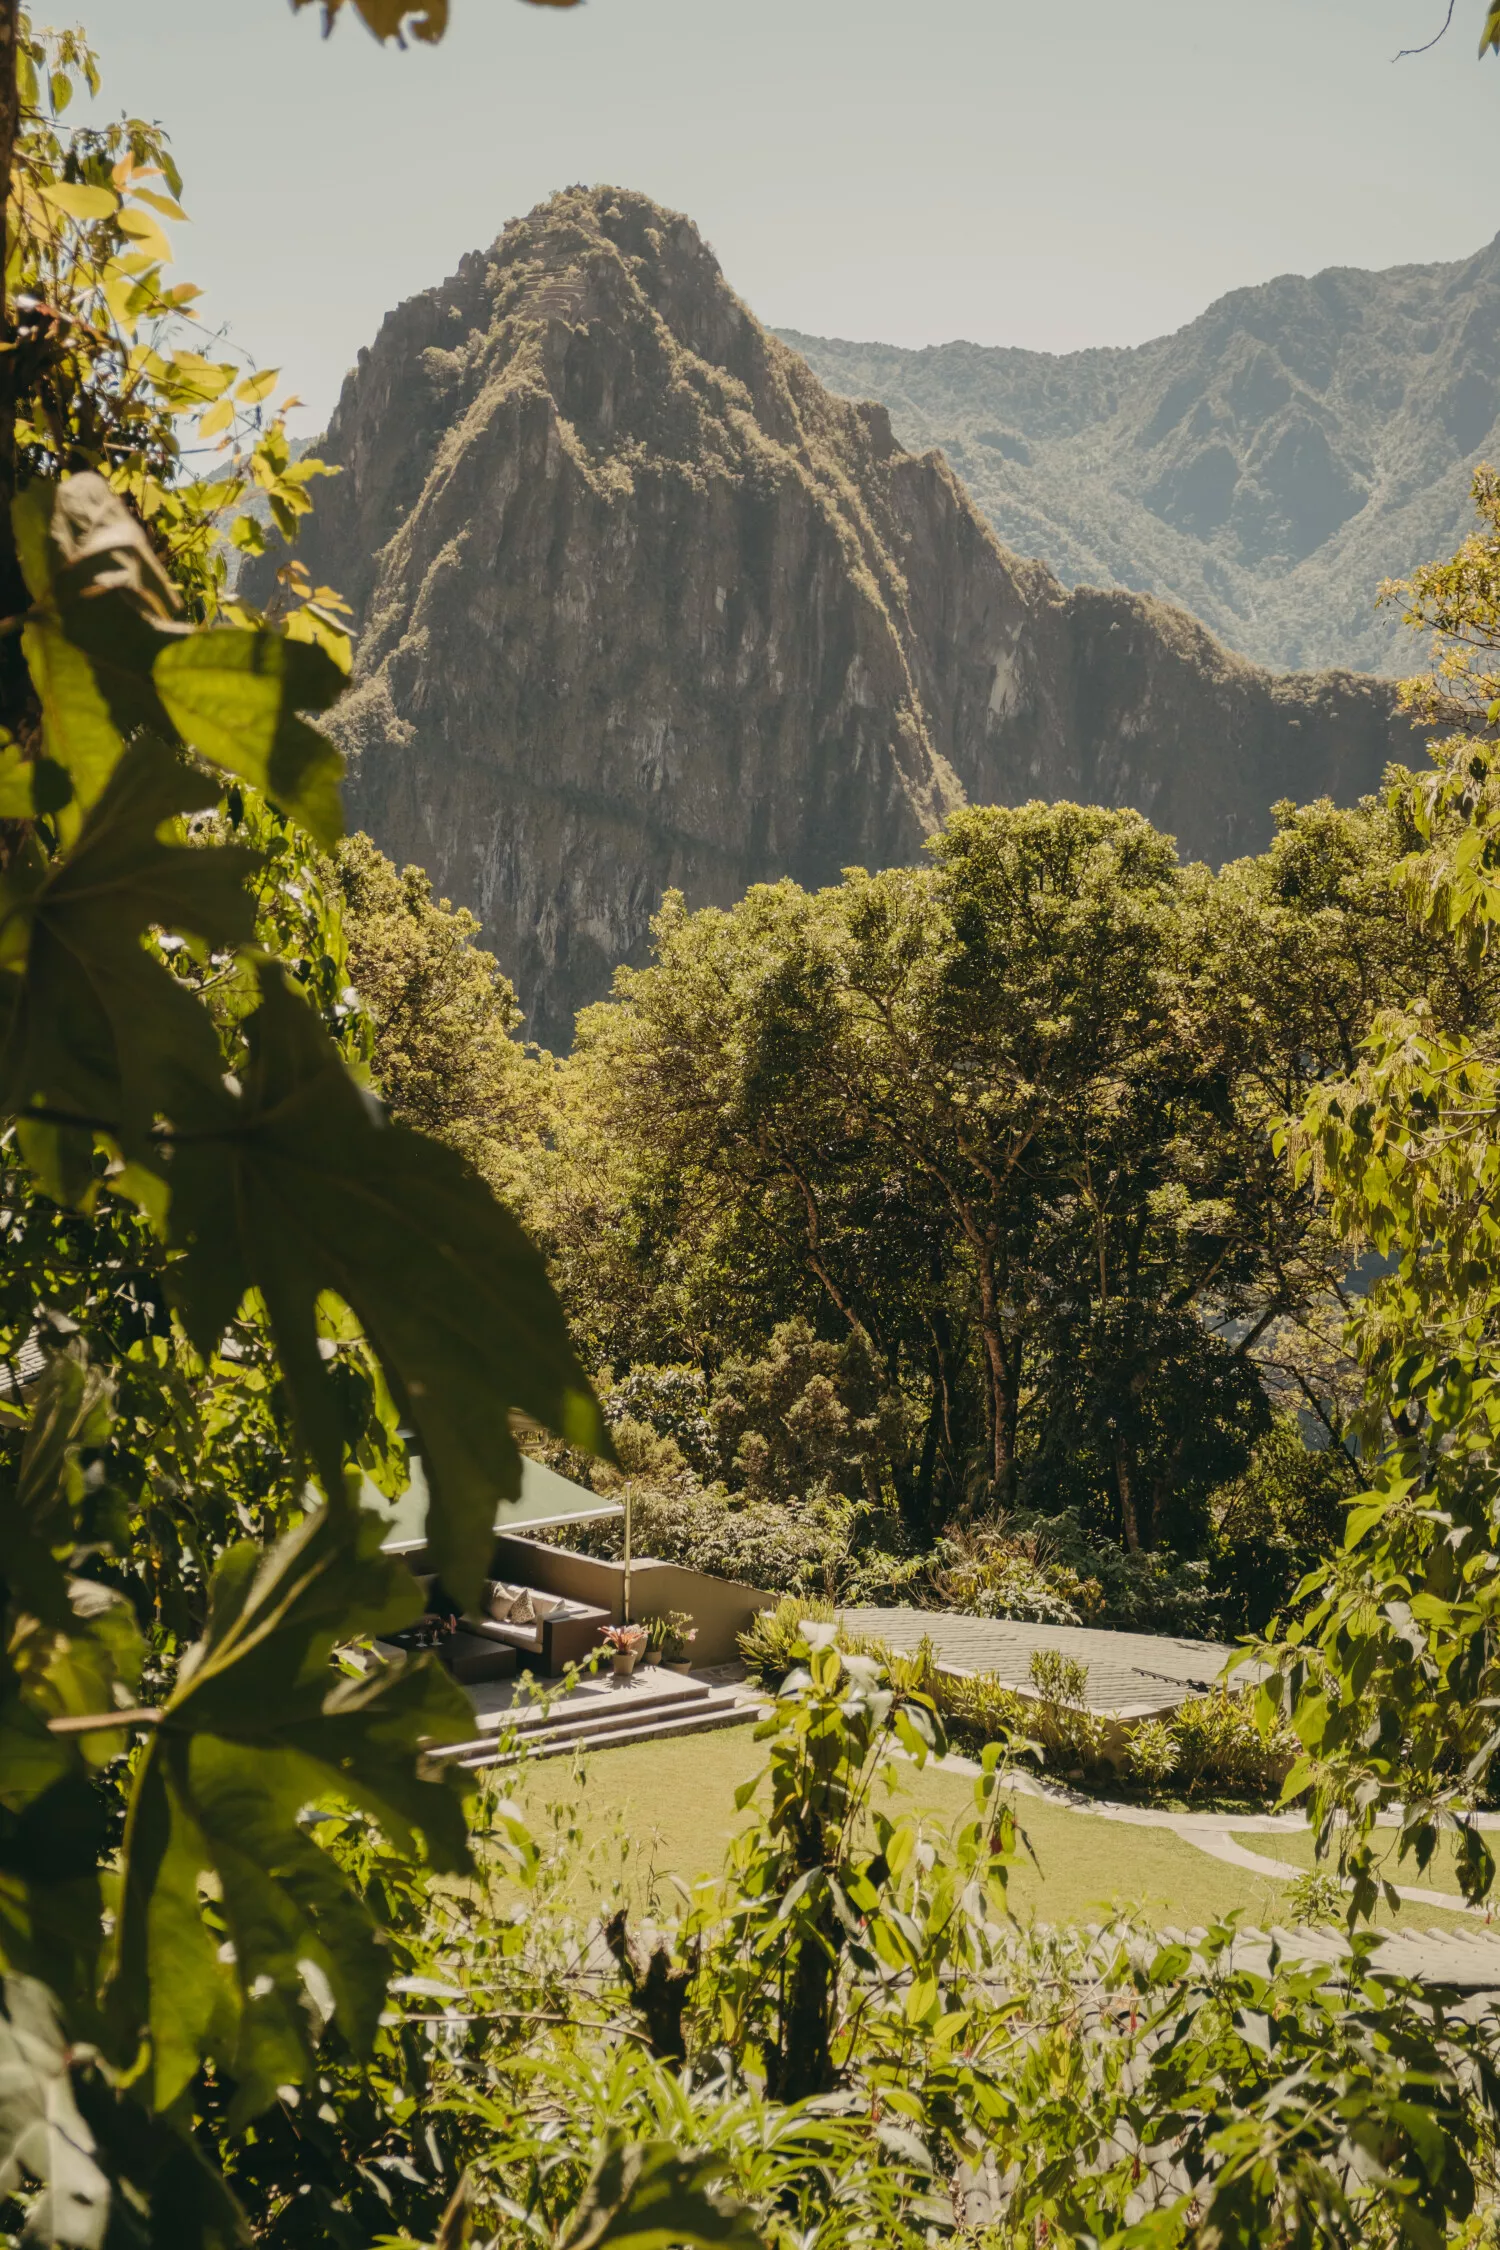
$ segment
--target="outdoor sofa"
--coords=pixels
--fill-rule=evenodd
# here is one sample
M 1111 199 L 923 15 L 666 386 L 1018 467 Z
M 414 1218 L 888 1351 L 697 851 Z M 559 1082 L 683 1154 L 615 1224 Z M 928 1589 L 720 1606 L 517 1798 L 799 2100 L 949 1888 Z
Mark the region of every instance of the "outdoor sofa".
M 599 1642 L 603 1629 L 612 1622 L 611 1611 L 532 1588 L 491 1580 L 485 1586 L 482 1611 L 463 1615 L 460 1628 L 467 1633 L 516 1650 L 518 1657 L 533 1659 L 537 1669 L 547 1676 L 561 1672 L 568 1664 L 581 1661 Z M 510 1613 L 519 1604 L 520 1616 Z
M 509 1675 L 522 1660 L 545 1675 L 555 1674 L 586 1656 L 598 1643 L 603 1630 L 612 1621 L 610 1611 L 529 1587 L 493 1580 L 486 1582 L 479 1610 L 459 1614 L 456 1633 L 438 1648 L 453 1675 L 469 1683 Z M 397 1646 L 419 1646 L 419 1628 L 391 1636 Z M 430 1601 L 438 1582 L 431 1574 L 417 1573 L 419 1586 Z M 439 1588 L 438 1610 L 451 1615 Z

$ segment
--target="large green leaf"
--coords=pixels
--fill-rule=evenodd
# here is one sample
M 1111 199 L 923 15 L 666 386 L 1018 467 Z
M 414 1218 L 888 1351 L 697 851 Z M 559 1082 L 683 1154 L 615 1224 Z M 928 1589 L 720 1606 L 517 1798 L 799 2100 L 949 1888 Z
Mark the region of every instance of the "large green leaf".
M 233 1128 L 182 1143 L 174 1153 L 171 1227 L 186 1253 L 170 1276 L 188 1330 L 205 1347 L 219 1335 L 248 1288 L 262 1292 L 301 1429 L 327 1489 L 336 1491 L 342 1471 L 342 1426 L 319 1350 L 316 1317 L 319 1296 L 329 1290 L 351 1307 L 379 1356 L 402 1413 L 416 1430 L 432 1496 L 428 1533 L 433 1565 L 458 1597 L 472 1599 L 487 1566 L 495 1502 L 519 1489 L 519 1457 L 509 1422 L 514 1407 L 591 1451 L 607 1447 L 602 1418 L 574 1353 L 540 1257 L 515 1221 L 451 1150 L 392 1124 L 350 1077 L 314 1014 L 268 969 L 262 971 L 262 1004 L 247 1021 L 250 1056 Z
M 0 1109 L 14 1113 L 40 1106 L 57 1118 L 76 1116 L 85 1145 L 96 1127 L 110 1131 L 136 1160 L 160 1164 L 152 1138 L 158 1117 L 209 1130 L 226 1103 L 222 1060 L 212 1020 L 194 995 L 141 942 L 153 927 L 185 930 L 225 947 L 248 941 L 255 909 L 242 880 L 259 862 L 240 847 L 201 849 L 161 841 L 158 832 L 172 819 L 213 799 L 216 786 L 151 737 L 143 737 L 118 761 L 71 851 L 44 868 L 19 859 L 0 881 Z
M 85 475 L 54 485 L 38 481 L 19 495 L 11 510 L 19 555 L 34 606 L 24 629 L 24 649 L 42 706 L 45 754 L 70 777 L 77 805 L 85 811 L 95 803 L 110 778 L 128 732 L 159 717 L 149 685 L 149 665 L 157 650 L 157 629 L 176 632 L 177 600 L 143 530 L 101 477 Z
M 103 479 L 91 473 L 28 488 L 14 504 L 13 519 L 32 606 L 25 628 L 25 649 L 43 708 L 45 754 L 71 778 L 75 801 L 85 812 L 99 799 L 126 742 L 141 727 L 190 747 L 222 770 L 252 783 L 327 848 L 342 834 L 339 752 L 297 714 L 330 706 L 348 683 L 323 650 L 264 627 L 190 630 L 175 617 L 175 596 L 140 526 Z
M 124 1598 L 106 1586 L 69 1575 L 69 1565 L 87 1482 L 79 1455 L 104 1441 L 110 1421 L 108 1385 L 98 1371 L 67 1354 L 54 1360 L 44 1376 L 16 1478 L 0 1496 L 0 1573 L 11 1600 L 9 1649 L 0 1665 L 0 1958 L 10 1969 L 45 1978 L 79 2021 L 91 2021 L 101 1936 L 98 1868 L 107 1845 L 106 1811 L 89 1772 L 125 1747 L 125 1734 L 106 1728 L 80 1736 L 55 1733 L 51 1721 L 106 1712 L 134 1699 L 143 1652 L 133 1616 Z
M 339 783 L 343 760 L 334 745 L 297 715 L 299 710 L 327 708 L 347 685 L 344 675 L 320 647 L 260 630 L 224 628 L 169 642 L 156 657 L 152 677 L 166 712 L 184 740 L 219 767 L 250 782 L 306 828 L 323 848 L 331 850 L 343 833 Z
M 436 1664 L 423 1659 L 348 1675 L 331 1661 L 338 1641 L 393 1631 L 420 1612 L 420 1594 L 404 1563 L 379 1551 L 383 1519 L 338 1497 L 266 1555 L 250 1544 L 228 1551 L 214 1575 L 208 1632 L 188 1657 L 141 1760 L 129 1814 L 112 2014 L 123 2051 L 148 2034 L 154 2105 L 170 2107 L 208 2051 L 237 2082 L 236 2114 L 249 2115 L 307 2071 L 328 2005 L 356 2052 L 369 2049 L 384 1998 L 386 1966 L 371 1913 L 298 1817 L 322 1799 L 341 1796 L 370 1812 L 401 1849 L 423 1838 L 430 1865 L 449 1873 L 469 1866 L 463 1799 L 468 1777 L 450 1770 L 428 1779 L 418 1768 L 424 1752 L 472 1733 L 472 1707 Z M 234 1959 L 226 1965 L 199 1901 L 207 1877 Z

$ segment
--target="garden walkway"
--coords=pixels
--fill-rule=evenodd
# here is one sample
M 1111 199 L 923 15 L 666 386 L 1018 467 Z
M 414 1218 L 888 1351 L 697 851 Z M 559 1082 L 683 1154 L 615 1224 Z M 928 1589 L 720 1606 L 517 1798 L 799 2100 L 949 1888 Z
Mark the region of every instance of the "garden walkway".
M 1292 1880 L 1306 1873 L 1303 1865 L 1249 1849 L 1236 1840 L 1248 1833 L 1269 1838 L 1308 1832 L 1308 1818 L 1298 1810 L 1269 1813 L 1192 1813 L 1102 1801 L 1045 1779 L 1012 1769 L 1006 1783 L 1019 1794 L 1045 1798 L 1107 1821 L 1167 1829 L 1215 1859 L 1281 1880 Z M 1500 1935 L 1491 1924 L 1493 1909 L 1472 1907 L 1461 1896 L 1397 1882 L 1392 1887 L 1406 1904 L 1466 1916 L 1473 1929 L 1419 1928 L 1384 1932 L 1377 1964 L 1381 1972 L 1437 1981 L 1475 1992 L 1500 1992 Z M 1264 1955 L 1273 1937 L 1291 1956 L 1337 1963 L 1348 1951 L 1342 1930 L 1243 1930 L 1235 1948 L 1235 1963 L 1265 1970 Z M 973 1760 L 951 1753 L 939 1762 L 947 1769 L 978 1775 L 982 1768 Z M 1477 1823 L 1487 1830 L 1500 1827 L 1500 1814 L 1479 1814 Z M 1381 1815 L 1380 1827 L 1395 1827 L 1396 1814 Z M 1163 1937 L 1185 1934 L 1163 1930 Z
M 1028 1691 L 1030 1659 L 1039 1650 L 1056 1650 L 1088 1666 L 1085 1701 L 1093 1710 L 1127 1719 L 1170 1713 L 1190 1696 L 1207 1692 L 1218 1679 L 1232 1650 L 1218 1643 L 1138 1633 L 1043 1625 L 1008 1619 L 989 1619 L 903 1607 L 856 1607 L 841 1613 L 847 1627 L 882 1640 L 902 1654 L 914 1653 L 923 1637 L 930 1638 L 943 1671 L 991 1674 L 1012 1688 Z

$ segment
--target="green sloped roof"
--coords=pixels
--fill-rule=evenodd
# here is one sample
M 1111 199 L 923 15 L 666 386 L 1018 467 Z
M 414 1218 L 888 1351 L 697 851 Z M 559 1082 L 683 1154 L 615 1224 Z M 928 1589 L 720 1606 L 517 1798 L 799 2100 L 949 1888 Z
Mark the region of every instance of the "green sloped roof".
M 580 1523 L 622 1516 L 622 1505 L 590 1492 L 543 1465 L 523 1455 L 520 1496 L 498 1503 L 494 1525 L 496 1532 L 523 1532 L 574 1522 Z M 406 1490 L 392 1503 L 366 1479 L 363 1492 L 364 1504 L 388 1512 L 391 1526 L 383 1545 L 392 1549 L 420 1544 L 424 1536 L 429 1495 L 421 1460 L 413 1455 L 410 1462 L 411 1478 Z

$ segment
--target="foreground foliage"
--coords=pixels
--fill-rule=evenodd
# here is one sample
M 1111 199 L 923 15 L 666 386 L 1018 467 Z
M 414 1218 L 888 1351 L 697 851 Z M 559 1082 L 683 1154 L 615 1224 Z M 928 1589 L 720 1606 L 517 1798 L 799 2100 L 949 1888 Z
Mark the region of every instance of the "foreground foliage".
M 238 2239 L 244 2223 L 193 2127 L 205 2102 L 236 2132 L 311 2074 L 328 2023 L 354 2057 L 370 2052 L 386 1996 L 378 1921 L 304 1814 L 329 1795 L 359 1806 L 412 1862 L 457 1875 L 470 1866 L 463 1779 L 429 1758 L 471 1725 L 466 1701 L 442 1671 L 345 1654 L 417 1614 L 417 1589 L 358 1500 L 362 1471 L 400 1474 L 399 1418 L 423 1447 L 436 1551 L 453 1586 L 478 1588 L 496 1499 L 519 1476 L 510 1407 L 590 1444 L 603 1430 L 535 1251 L 458 1155 L 389 1122 L 352 1073 L 336 944 L 302 951 L 320 918 L 286 868 L 339 836 L 338 756 L 307 719 L 341 692 L 346 651 L 335 608 L 314 589 L 278 627 L 227 596 L 221 534 L 253 548 L 252 480 L 289 532 L 318 464 L 290 464 L 280 424 L 246 434 L 223 477 L 181 477 L 183 418 L 204 438 L 256 412 L 275 380 L 207 359 L 181 338 L 186 292 L 166 288 L 161 217 L 180 217 L 161 135 L 141 125 L 61 136 L 51 122 L 94 64 L 78 39 L 36 40 L 0 17 L 0 75 L 22 104 L 7 226 L 7 290 L 24 317 L 10 351 L 3 454 L 21 483 L 0 533 L 0 570 L 15 607 L 0 673 L 0 1100 L 7 1171 L 9 1385 L 0 1414 L 0 1546 L 7 1654 L 0 1670 L 0 1936 L 6 1972 L 5 2178 L 41 2182 L 30 2231 L 64 2244 Z
M 327 2059 L 320 2121 L 273 2110 L 233 2163 L 263 2239 L 281 2245 L 365 2240 L 378 2229 L 427 2239 L 460 2176 L 480 2238 L 557 2239 L 583 2190 L 597 2143 L 670 2142 L 702 2176 L 719 2177 L 769 2245 L 916 2244 L 957 2237 L 997 2243 L 1429 2244 L 1453 2236 L 1494 2193 L 1492 2039 L 1433 1993 L 1381 1977 L 1372 1940 L 1355 1949 L 1348 1975 L 1297 1966 L 1218 1927 L 1190 1949 L 1122 1922 L 1094 1932 L 1024 1930 L 1006 1915 L 1007 1870 L 1025 1842 L 993 1751 L 975 1780 L 973 1812 L 949 1835 L 902 1811 L 890 1782 L 944 1744 L 930 1705 L 815 1628 L 760 1733 L 766 1764 L 741 1794 L 752 1816 L 720 1873 L 655 1900 L 647 1930 L 602 1888 L 594 1920 L 566 1904 L 576 1848 L 569 1816 L 528 1824 L 525 1768 L 486 1803 L 488 1898 L 419 1881 L 356 1825 L 342 1849 L 396 1895 L 396 1989 L 367 2075 Z
M 1499 1740 L 1495 1640 L 1500 1503 L 1494 1452 L 1500 1409 L 1500 1243 L 1493 1201 L 1500 1164 L 1500 1056 L 1493 1020 L 1460 1034 L 1424 1003 L 1381 1016 L 1347 1080 L 1321 1089 L 1292 1139 L 1298 1171 L 1317 1180 L 1349 1236 L 1371 1242 L 1389 1264 L 1358 1310 L 1352 1334 L 1366 1383 L 1361 1428 L 1379 1475 L 1351 1509 L 1342 1551 L 1307 1583 L 1304 1610 L 1269 1652 L 1279 1671 L 1266 1696 L 1288 1711 L 1306 1749 L 1287 1787 L 1313 1787 L 1323 1833 L 1356 1876 L 1355 1907 L 1366 1911 L 1375 1894 L 1373 1822 L 1385 1807 L 1401 1807 L 1401 1850 L 1425 1867 L 1444 1828 L 1455 1827 L 1464 1892 L 1482 1899 L 1494 1883 L 1494 1857 L 1469 1813 L 1483 1797 Z M 1448 731 L 1434 746 L 1434 773 L 1398 786 L 1416 846 L 1402 868 L 1404 910 L 1415 930 L 1436 931 L 1476 965 L 1489 961 L 1500 916 L 1500 811 L 1494 738 L 1500 713 L 1500 479 L 1484 470 L 1475 481 L 1483 527 L 1450 562 L 1429 567 L 1402 589 L 1411 619 L 1434 630 L 1436 668 L 1406 689 L 1414 708 Z

